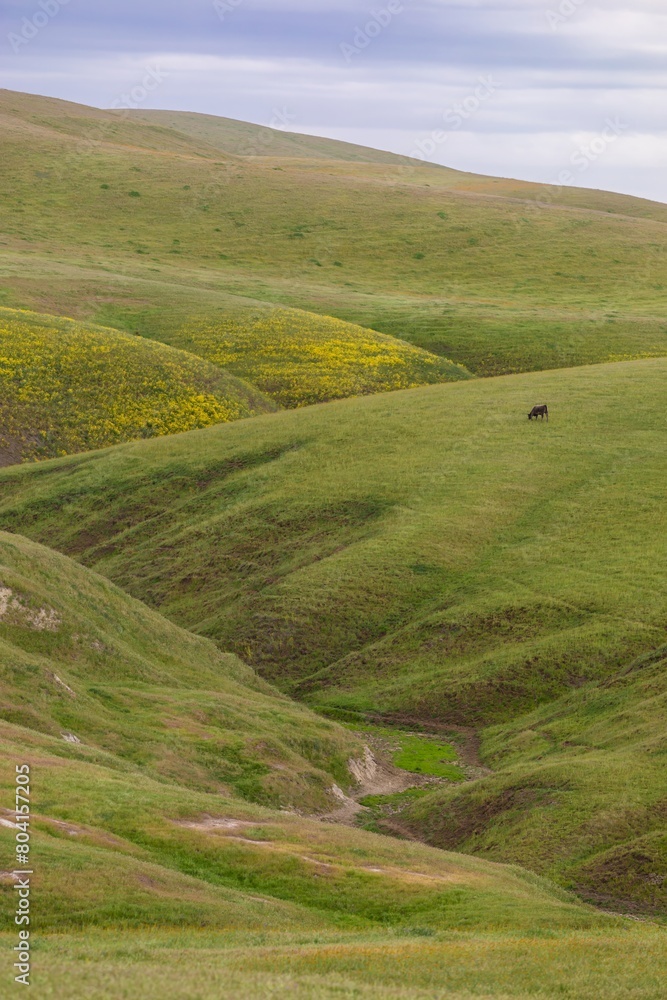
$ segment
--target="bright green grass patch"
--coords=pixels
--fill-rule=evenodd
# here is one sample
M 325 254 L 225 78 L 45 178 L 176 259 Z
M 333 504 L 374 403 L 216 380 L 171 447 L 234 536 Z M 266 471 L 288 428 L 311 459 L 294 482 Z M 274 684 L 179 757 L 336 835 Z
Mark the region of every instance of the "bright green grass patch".
M 455 781 L 464 780 L 464 775 L 456 764 L 457 752 L 454 746 L 432 737 L 404 731 L 400 729 L 366 724 L 358 726 L 349 723 L 350 728 L 362 733 L 368 733 L 378 736 L 387 741 L 392 750 L 392 762 L 397 767 L 416 774 L 435 776 Z
M 406 735 L 400 737 L 401 749 L 394 757 L 394 762 L 396 766 L 411 772 L 447 778 L 454 781 L 463 780 L 463 776 L 460 770 L 450 762 L 456 760 L 456 752 L 452 746 L 420 737 Z
M 0 308 L 0 465 L 46 458 L 103 447 L 136 438 L 177 433 L 246 417 L 275 408 L 268 399 L 237 379 L 194 356 L 132 336 L 67 319 Z

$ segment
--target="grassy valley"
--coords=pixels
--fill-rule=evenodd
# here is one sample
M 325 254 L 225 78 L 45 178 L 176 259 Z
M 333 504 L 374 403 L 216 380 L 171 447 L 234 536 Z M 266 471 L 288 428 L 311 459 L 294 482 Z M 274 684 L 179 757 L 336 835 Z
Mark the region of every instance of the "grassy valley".
M 84 459 L 6 470 L 0 479 L 0 523 L 75 556 L 179 623 L 243 657 L 275 684 L 331 714 L 351 712 L 481 729 L 483 761 L 497 773 L 409 804 L 409 829 L 447 846 L 463 846 L 497 859 L 526 863 L 569 884 L 583 878 L 587 894 L 614 895 L 602 868 L 605 851 L 647 849 L 650 884 L 623 882 L 618 898 L 664 912 L 664 789 L 659 732 L 662 691 L 641 658 L 664 645 L 666 605 L 660 545 L 664 472 L 662 394 L 666 361 L 649 360 L 438 386 L 286 412 L 180 437 L 137 443 Z M 529 423 L 524 414 L 538 397 L 552 401 L 551 422 Z M 642 722 L 628 728 L 612 721 L 630 712 Z M 589 732 L 587 719 L 608 714 L 607 725 Z M 546 815 L 552 818 L 548 852 L 542 831 Z
M 620 918 L 600 914 L 553 885 L 522 870 L 302 817 L 293 809 L 272 810 L 247 799 L 322 808 L 332 769 L 345 775 L 345 756 L 359 748 L 347 731 L 278 695 L 233 656 L 223 656 L 209 643 L 176 628 L 87 569 L 16 535 L 1 535 L 0 544 L 1 768 L 3 799 L 10 802 L 16 759 L 31 767 L 31 845 L 36 867 L 32 888 L 41 905 L 35 971 L 45 995 L 113 997 L 168 989 L 171 996 L 192 995 L 193 981 L 183 966 L 192 961 L 199 997 L 275 995 L 325 996 L 370 990 L 373 965 L 384 963 L 383 988 L 403 997 L 418 997 L 441 977 L 440 963 L 449 960 L 452 987 L 471 977 L 493 991 L 503 988 L 519 953 L 529 958 L 521 985 L 531 991 L 544 959 L 554 966 L 573 941 L 584 956 L 607 955 L 603 969 L 575 975 L 586 997 L 617 976 L 611 949 L 627 958 L 638 947 L 657 958 L 650 971 L 629 966 L 647 997 L 661 973 L 660 938 L 654 928 L 633 928 Z M 1 807 L 0 841 L 6 868 L 0 872 L 3 945 L 12 943 L 14 815 Z M 499 955 L 491 967 L 480 968 L 474 952 L 482 946 Z M 556 985 L 574 974 L 566 965 L 556 976 Z
M 15 764 L 30 764 L 35 913 L 34 977 L 42 996 L 100 998 L 443 998 L 659 1000 L 667 971 L 667 792 L 664 721 L 667 698 L 667 538 L 664 386 L 667 378 L 667 206 L 622 195 L 467 174 L 340 142 L 186 112 L 108 111 L 0 90 L 0 137 L 6 193 L 0 205 L 0 497 L 0 935 L 8 955 L 14 942 Z M 527 421 L 532 405 L 549 403 L 549 420 Z
M 40 901 L 39 947 L 34 956 L 34 972 L 45 994 L 79 997 L 157 996 L 160 991 L 174 997 L 291 996 L 315 997 L 385 995 L 417 1000 L 445 987 L 451 995 L 527 996 L 623 997 L 630 986 L 639 997 L 658 996 L 665 970 L 664 931 L 588 909 L 545 881 L 517 869 L 343 827 L 320 823 L 151 778 L 145 772 L 89 745 L 75 746 L 28 729 L 1 723 L 3 785 L 9 793 L 14 776 L 7 764 L 18 756 L 31 764 L 36 788 L 33 812 L 33 849 L 41 864 L 33 884 Z M 0 827 L 3 856 L 10 855 L 14 835 L 6 820 Z M 11 882 L 3 872 L 0 889 L 9 910 L 12 899 Z M 2 932 L 2 944 L 10 949 L 15 936 Z

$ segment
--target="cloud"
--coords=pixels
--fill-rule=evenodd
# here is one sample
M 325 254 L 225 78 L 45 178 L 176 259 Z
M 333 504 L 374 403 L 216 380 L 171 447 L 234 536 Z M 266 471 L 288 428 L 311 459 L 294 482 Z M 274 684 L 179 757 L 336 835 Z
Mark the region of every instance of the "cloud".
M 617 151 L 596 165 L 595 183 L 667 199 L 667 182 L 658 179 L 666 164 L 663 122 L 666 81 L 667 21 L 663 0 L 414 0 L 217 0 L 217 9 L 211 0 L 69 0 L 29 43 L 13 53 L 6 37 L 39 10 L 39 0 L 4 0 L 0 45 L 4 44 L 3 85 L 108 107 L 153 64 L 168 72 L 164 84 L 150 95 L 151 106 L 202 111 L 264 123 L 271 120 L 274 107 L 289 107 L 298 130 L 338 136 L 405 152 L 420 136 L 438 127 L 447 111 L 473 93 L 482 76 L 495 79 L 494 92 L 440 152 L 450 164 L 489 173 L 505 173 L 549 181 L 561 164 L 559 151 L 580 134 L 595 133 L 608 115 L 623 115 L 630 125 L 622 147 L 639 151 L 626 163 Z

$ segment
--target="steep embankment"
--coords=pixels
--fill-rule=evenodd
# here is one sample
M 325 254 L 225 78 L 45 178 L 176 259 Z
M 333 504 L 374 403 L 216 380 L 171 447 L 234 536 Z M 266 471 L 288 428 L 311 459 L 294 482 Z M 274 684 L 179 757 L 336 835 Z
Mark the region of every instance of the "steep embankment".
M 336 781 L 347 788 L 352 782 L 346 761 L 361 752 L 361 744 L 350 733 L 282 696 L 233 655 L 222 653 L 211 643 L 178 628 L 97 575 L 54 552 L 15 535 L 1 533 L 0 544 L 0 718 L 63 742 L 101 751 L 93 759 L 104 762 L 107 753 L 150 778 L 209 792 L 230 793 L 260 802 L 324 812 L 338 802 L 331 788 Z

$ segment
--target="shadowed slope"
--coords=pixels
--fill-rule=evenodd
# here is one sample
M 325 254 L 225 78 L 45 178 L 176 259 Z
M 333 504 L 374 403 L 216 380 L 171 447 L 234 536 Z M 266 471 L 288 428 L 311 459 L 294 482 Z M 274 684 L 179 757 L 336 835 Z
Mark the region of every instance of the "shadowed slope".
M 0 718 L 62 740 L 109 752 L 151 777 L 211 792 L 231 792 L 255 801 L 325 811 L 338 801 L 332 791 L 334 780 L 348 787 L 347 758 L 361 751 L 359 742 L 345 730 L 318 717 L 279 694 L 234 656 L 220 653 L 212 644 L 176 627 L 100 577 L 57 554 L 16 535 L 0 534 Z

